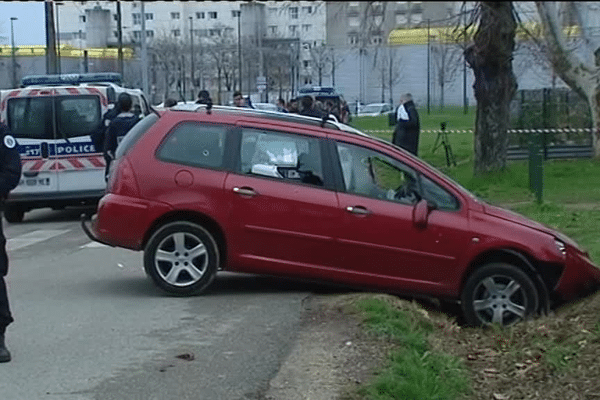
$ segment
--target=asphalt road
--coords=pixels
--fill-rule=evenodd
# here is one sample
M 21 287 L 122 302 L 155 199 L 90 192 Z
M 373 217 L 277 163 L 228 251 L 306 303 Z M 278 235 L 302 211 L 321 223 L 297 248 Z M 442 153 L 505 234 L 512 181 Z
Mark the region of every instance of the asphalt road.
M 54 211 L 46 209 L 27 212 L 24 222 L 17 224 L 3 222 L 8 242 L 10 265 L 8 281 L 12 310 L 16 321 L 7 330 L 7 344 L 13 356 L 13 362 L 0 365 L 0 398 L 4 400 L 82 400 L 93 399 L 110 400 L 259 399 L 288 353 L 297 334 L 304 302 L 312 292 L 331 289 L 307 283 L 255 276 L 221 273 L 207 293 L 191 298 L 170 297 L 156 288 L 142 271 L 142 253 L 103 246 L 89 241 L 81 229 L 78 220 L 81 210 Z

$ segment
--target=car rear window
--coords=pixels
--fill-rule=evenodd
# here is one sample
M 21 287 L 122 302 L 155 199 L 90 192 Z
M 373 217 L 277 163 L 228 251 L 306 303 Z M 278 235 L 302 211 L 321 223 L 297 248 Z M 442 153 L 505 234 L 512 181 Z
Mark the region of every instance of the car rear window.
M 53 99 L 49 97 L 39 97 L 37 98 L 16 98 L 8 100 L 8 124 L 13 135 L 18 138 L 46 139 L 47 140 L 54 139 L 53 119 L 52 110 L 53 110 L 52 103 Z
M 178 125 L 168 136 L 159 149 L 157 156 L 160 160 L 182 164 L 204 167 L 217 168 L 222 166 L 224 157 L 226 133 L 226 128 L 222 126 L 210 125 L 205 125 L 193 122 Z
M 127 153 L 134 145 L 145 133 L 145 132 L 159 120 L 159 116 L 155 114 L 149 114 L 140 121 L 124 136 L 116 150 L 115 155 L 116 160 L 121 157 Z

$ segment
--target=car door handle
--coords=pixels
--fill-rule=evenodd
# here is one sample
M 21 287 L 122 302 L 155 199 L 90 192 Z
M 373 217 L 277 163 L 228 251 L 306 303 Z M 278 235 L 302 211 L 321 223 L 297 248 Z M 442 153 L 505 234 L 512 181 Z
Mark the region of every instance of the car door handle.
M 369 210 L 364 207 L 360 206 L 350 206 L 346 207 L 346 210 L 351 213 L 363 215 L 367 215 L 371 213 Z
M 259 194 L 251 188 L 243 187 L 242 188 L 238 187 L 234 187 L 233 190 L 236 193 L 241 195 L 250 196 L 255 196 Z

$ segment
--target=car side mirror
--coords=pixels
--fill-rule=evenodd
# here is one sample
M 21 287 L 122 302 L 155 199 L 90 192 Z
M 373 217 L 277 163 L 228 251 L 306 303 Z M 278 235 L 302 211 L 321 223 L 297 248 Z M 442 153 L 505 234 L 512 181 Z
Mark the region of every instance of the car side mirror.
M 430 211 L 437 208 L 437 205 L 433 202 L 429 201 L 425 199 L 421 199 L 421 200 L 417 202 L 413 209 L 413 222 L 416 227 L 422 229 L 427 228 L 428 218 Z

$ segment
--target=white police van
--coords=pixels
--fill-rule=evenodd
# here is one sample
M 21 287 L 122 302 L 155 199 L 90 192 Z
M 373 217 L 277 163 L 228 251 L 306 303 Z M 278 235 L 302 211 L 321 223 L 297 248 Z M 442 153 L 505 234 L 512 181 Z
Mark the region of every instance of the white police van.
M 6 202 L 4 214 L 8 222 L 21 222 L 26 211 L 39 208 L 61 209 L 70 206 L 95 204 L 103 195 L 106 187 L 104 176 L 105 162 L 101 150 L 94 147 L 90 135 L 100 128 L 103 114 L 115 103 L 121 91 L 132 95 L 133 109 L 143 116 L 151 112 L 150 105 L 141 90 L 120 87 L 121 75 L 116 73 L 97 73 L 93 74 L 42 75 L 23 77 L 21 88 L 0 91 L 0 120 L 8 126 L 17 142 L 22 161 L 22 175 L 19 185 L 10 194 Z

